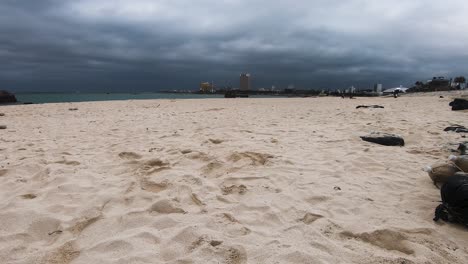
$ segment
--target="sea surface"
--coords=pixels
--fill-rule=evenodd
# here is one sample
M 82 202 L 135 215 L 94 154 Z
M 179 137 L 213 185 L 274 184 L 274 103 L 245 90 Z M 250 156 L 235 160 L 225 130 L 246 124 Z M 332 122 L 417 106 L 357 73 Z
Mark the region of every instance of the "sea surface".
M 206 94 L 193 94 L 171 93 L 16 93 L 15 96 L 20 103 L 32 103 L 36 104 L 45 103 L 56 103 L 75 102 L 98 101 L 127 100 L 150 99 L 193 99 L 216 98 L 223 98 L 223 95 L 215 94 L 210 95 Z

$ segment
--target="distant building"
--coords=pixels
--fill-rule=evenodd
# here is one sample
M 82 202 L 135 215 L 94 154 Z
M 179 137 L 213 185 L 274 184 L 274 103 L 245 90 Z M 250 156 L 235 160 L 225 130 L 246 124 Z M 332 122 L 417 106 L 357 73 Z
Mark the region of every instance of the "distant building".
M 210 93 L 214 92 L 214 88 L 212 84 L 208 82 L 203 82 L 201 83 L 200 84 L 200 92 L 205 93 Z
M 433 77 L 433 79 L 428 81 L 427 85 L 429 89 L 429 91 L 446 91 L 451 89 L 451 85 L 450 87 L 451 80 L 447 79 L 444 77 Z
M 240 76 L 240 90 L 243 91 L 247 91 L 251 89 L 250 78 L 250 74 L 248 73 L 242 73 Z
M 375 84 L 374 87 L 373 92 L 378 94 L 382 93 L 382 84 Z

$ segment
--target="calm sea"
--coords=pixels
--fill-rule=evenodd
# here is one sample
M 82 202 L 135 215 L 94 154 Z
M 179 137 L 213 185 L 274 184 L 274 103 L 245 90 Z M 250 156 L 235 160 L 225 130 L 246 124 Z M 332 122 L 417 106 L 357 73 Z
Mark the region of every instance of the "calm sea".
M 28 102 L 33 103 L 51 103 L 74 102 L 99 101 L 124 100 L 151 99 L 192 99 L 215 98 L 223 98 L 223 95 L 211 95 L 191 94 L 169 93 L 16 93 L 15 95 L 18 101 L 22 103 Z

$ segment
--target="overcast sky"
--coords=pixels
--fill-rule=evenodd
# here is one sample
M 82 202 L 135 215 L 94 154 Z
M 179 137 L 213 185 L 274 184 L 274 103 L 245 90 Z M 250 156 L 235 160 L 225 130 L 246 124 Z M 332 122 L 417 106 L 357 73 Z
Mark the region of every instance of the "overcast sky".
M 282 87 L 292 83 L 299 88 L 322 88 L 339 89 L 353 85 L 364 88 L 378 82 L 387 87 L 412 84 L 417 80 L 425 80 L 434 76 L 468 76 L 468 2 L 464 0 L 296 0 L 286 1 L 252 0 L 17 0 L 0 0 L 0 88 L 15 91 L 146 91 L 166 89 L 196 89 L 200 81 L 213 81 L 219 85 L 239 86 L 239 73 L 251 72 L 254 88 L 277 86 Z

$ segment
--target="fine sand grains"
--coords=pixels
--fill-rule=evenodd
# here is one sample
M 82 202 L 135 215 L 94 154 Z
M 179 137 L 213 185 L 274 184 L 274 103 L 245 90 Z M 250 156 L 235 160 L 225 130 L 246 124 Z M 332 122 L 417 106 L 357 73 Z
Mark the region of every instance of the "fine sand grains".
M 456 225 L 432 222 L 434 210 L 440 199 L 439 191 L 421 168 L 448 158 L 450 150 L 463 140 L 462 135 L 443 131 L 450 123 L 468 126 L 466 112 L 452 112 L 448 106 L 451 94 L 445 93 L 442 100 L 439 95 L 405 96 L 397 98 L 358 98 L 353 100 L 337 98 L 214 99 L 198 100 L 152 100 L 9 106 L 1 111 L 6 113 L 3 122 L 13 129 L 0 131 L 0 263 L 179 263 L 302 263 L 465 263 L 468 258 L 467 231 Z M 359 137 L 372 131 L 400 134 L 405 138 L 406 147 L 386 147 L 362 141 Z M 357 105 L 381 104 L 385 109 L 355 109 Z

